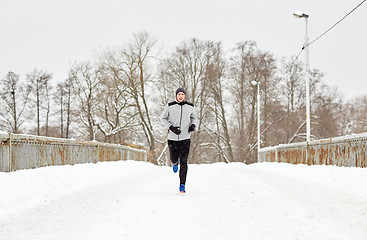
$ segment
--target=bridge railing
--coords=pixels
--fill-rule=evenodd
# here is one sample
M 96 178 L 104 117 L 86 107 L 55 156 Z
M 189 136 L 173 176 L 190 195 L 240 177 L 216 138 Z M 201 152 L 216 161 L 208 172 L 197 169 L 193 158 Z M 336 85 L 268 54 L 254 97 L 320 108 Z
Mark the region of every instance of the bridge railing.
M 137 160 L 135 161 L 147 161 L 147 155 L 146 151 L 121 145 L 96 142 L 94 141 L 82 141 L 71 139 L 54 138 L 38 136 L 0 132 L 0 172 L 8 172 L 23 169 L 27 169 L 57 165 L 70 165 L 82 163 L 96 163 L 100 161 Z
M 364 168 L 367 167 L 367 133 L 358 134 L 312 141 L 307 144 L 306 142 L 280 145 L 277 146 L 264 148 L 259 151 L 259 162 L 280 162 L 297 164 L 320 165 L 330 165 L 350 167 L 360 167 Z

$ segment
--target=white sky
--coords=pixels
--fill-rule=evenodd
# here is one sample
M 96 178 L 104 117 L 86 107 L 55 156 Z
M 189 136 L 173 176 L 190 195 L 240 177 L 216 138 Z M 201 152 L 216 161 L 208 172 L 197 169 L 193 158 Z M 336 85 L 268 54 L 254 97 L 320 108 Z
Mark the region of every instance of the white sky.
M 145 30 L 157 38 L 168 52 L 184 40 L 194 37 L 204 40 L 222 41 L 226 49 L 232 48 L 236 42 L 247 40 L 257 41 L 259 49 L 268 50 L 278 58 L 299 54 L 304 42 L 305 28 L 305 21 L 294 17 L 292 13 L 297 10 L 309 13 L 309 36 L 311 41 L 330 27 L 363 0 L 311 0 L 307 1 L 293 0 L 280 0 L 276 1 L 266 0 L 188 0 L 182 1 L 166 0 L 45 0 L 0 0 L 0 78 L 4 77 L 9 70 L 13 71 L 21 75 L 21 79 L 25 79 L 25 74 L 36 68 L 53 73 L 55 83 L 66 79 L 70 64 L 76 61 L 92 59 L 96 50 L 122 45 L 136 32 Z M 367 33 L 366 29 L 367 17 L 367 2 L 360 7 L 330 32 L 310 47 L 310 67 L 319 69 L 326 74 L 325 81 L 332 86 L 336 86 L 346 99 L 367 93 L 367 81 L 364 71 L 366 65 L 365 60 L 367 53 Z M 299 59 L 304 60 L 303 53 Z

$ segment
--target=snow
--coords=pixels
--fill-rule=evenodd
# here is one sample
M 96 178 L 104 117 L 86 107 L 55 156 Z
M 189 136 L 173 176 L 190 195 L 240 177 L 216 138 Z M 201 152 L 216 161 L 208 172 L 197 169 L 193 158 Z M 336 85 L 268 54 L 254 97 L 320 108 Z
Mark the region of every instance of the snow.
M 7 136 L 8 138 L 9 134 L 7 132 L 0 130 L 0 137 L 5 136 Z
M 331 137 L 332 141 L 336 141 L 351 140 L 362 138 L 366 138 L 367 136 L 367 132 L 363 132 L 365 133 L 354 134 L 342 136 L 332 138 Z
M 326 143 L 335 143 L 349 141 L 356 140 L 360 140 L 366 138 L 367 138 L 367 132 L 364 133 L 347 135 L 336 137 L 324 139 L 322 139 L 310 141 L 309 145 L 312 145 Z M 305 147 L 307 146 L 307 142 L 296 142 L 298 143 L 283 144 L 279 144 L 279 145 L 262 148 L 260 149 L 260 153 L 271 151 L 275 151 L 277 149 L 288 148 Z
M 147 162 L 121 161 L 69 166 L 55 166 L 0 174 L 0 240 L 51 239 L 97 240 L 130 239 L 289 239 L 367 239 L 367 169 L 329 166 L 311 166 L 280 163 L 260 163 L 249 165 L 238 163 L 225 164 L 189 165 L 188 177 L 186 186 L 187 192 L 183 197 L 178 194 L 178 173 L 173 173 L 171 168 L 156 166 Z

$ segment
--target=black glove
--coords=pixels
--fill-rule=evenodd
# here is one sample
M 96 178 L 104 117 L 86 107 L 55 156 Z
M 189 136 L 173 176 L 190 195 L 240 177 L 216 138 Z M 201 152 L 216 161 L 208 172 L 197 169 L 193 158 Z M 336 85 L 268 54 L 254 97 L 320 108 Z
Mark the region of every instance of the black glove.
M 194 131 L 196 126 L 194 125 L 196 124 L 193 124 L 189 127 L 188 132 L 190 133 Z
M 179 135 L 181 132 L 182 131 L 178 128 L 180 127 L 175 127 L 171 125 L 169 128 L 171 131 L 177 135 Z

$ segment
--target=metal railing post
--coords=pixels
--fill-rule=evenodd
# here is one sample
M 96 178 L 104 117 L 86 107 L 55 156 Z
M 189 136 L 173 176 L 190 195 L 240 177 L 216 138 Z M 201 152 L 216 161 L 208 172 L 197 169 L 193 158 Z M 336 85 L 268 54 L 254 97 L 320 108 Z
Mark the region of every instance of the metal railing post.
M 13 137 L 12 133 L 9 132 L 9 151 L 8 156 L 9 160 L 8 158 L 9 162 L 9 172 L 13 171 L 12 170 L 12 156 L 13 158 L 12 151 L 12 135 Z

